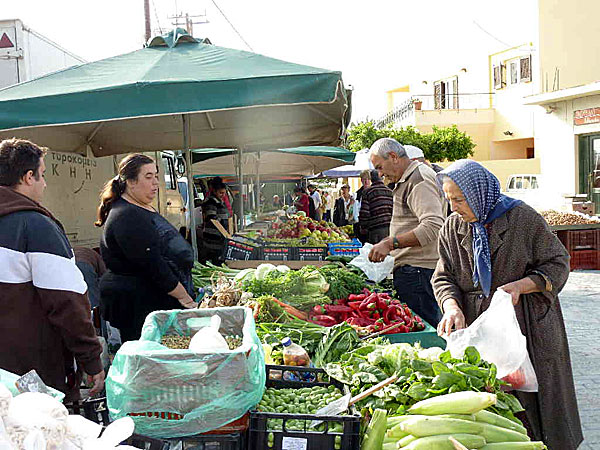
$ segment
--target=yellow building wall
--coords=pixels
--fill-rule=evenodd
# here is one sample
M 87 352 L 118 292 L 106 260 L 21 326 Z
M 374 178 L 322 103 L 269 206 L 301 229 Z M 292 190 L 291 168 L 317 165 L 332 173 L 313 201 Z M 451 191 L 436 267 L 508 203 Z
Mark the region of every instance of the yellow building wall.
M 600 80 L 596 59 L 600 51 L 600 1 L 594 0 L 539 0 L 539 37 L 540 67 L 534 70 L 540 70 L 540 92 L 556 91 L 555 78 L 555 70 L 559 71 L 556 81 L 560 90 Z
M 505 141 L 496 141 L 491 143 L 491 160 L 525 159 L 527 158 L 527 148 L 534 148 L 534 141 L 533 137 L 528 139 L 521 139 Z
M 495 175 L 499 180 L 502 191 L 505 190 L 509 176 L 515 174 L 541 174 L 540 159 L 536 158 L 534 159 L 523 159 L 499 160 L 477 161 Z M 444 168 L 449 166 L 451 163 L 448 162 L 439 164 Z

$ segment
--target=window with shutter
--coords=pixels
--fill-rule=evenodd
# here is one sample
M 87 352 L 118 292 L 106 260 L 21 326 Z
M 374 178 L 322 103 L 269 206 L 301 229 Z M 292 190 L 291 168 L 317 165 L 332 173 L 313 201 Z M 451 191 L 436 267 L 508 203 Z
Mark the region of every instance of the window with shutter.
M 528 57 L 524 57 L 520 58 L 520 81 L 523 82 L 531 82 L 532 78 L 531 63 L 531 55 L 526 56 Z
M 459 109 L 459 105 L 458 86 L 458 79 L 457 77 L 452 80 L 453 92 L 453 109 Z
M 442 83 L 437 81 L 434 85 L 434 109 L 441 109 L 442 107 Z
M 501 66 L 493 66 L 493 83 L 494 89 L 501 89 L 502 87 Z
M 517 61 L 514 61 L 510 63 L 510 80 L 512 85 L 513 85 L 518 83 L 518 65 Z

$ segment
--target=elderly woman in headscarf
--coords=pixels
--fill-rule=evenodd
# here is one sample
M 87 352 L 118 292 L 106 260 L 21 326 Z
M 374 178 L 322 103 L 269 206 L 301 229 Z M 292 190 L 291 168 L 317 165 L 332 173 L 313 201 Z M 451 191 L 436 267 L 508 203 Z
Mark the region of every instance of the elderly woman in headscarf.
M 567 338 L 558 296 L 569 275 L 569 258 L 568 253 L 540 215 L 533 209 L 524 203 L 501 194 L 498 179 L 476 161 L 459 160 L 436 176 L 454 212 L 446 221 L 440 233 L 439 244 L 439 260 L 432 279 L 435 295 L 444 316 L 437 328 L 440 335 L 468 326 L 489 307 L 492 295 L 499 289 L 511 294 L 518 322 L 527 340 L 528 351 L 534 367 L 539 385 L 539 393 L 514 392 L 525 409 L 525 415 L 520 415 L 533 440 L 542 440 L 553 450 L 575 450 L 583 439 L 574 388 Z

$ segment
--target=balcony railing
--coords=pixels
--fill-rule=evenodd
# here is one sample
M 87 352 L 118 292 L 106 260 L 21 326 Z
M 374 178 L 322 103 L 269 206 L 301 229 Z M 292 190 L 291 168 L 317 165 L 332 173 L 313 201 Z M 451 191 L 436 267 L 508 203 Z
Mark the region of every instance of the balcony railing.
M 383 127 L 394 123 L 398 124 L 413 115 L 415 110 L 420 110 L 424 111 L 437 110 L 441 111 L 450 110 L 456 111 L 461 110 L 486 109 L 490 108 L 490 95 L 492 98 L 492 105 L 494 93 L 468 93 L 464 94 L 448 94 L 436 96 L 432 94 L 413 96 L 389 112 L 376 122 L 376 126 Z

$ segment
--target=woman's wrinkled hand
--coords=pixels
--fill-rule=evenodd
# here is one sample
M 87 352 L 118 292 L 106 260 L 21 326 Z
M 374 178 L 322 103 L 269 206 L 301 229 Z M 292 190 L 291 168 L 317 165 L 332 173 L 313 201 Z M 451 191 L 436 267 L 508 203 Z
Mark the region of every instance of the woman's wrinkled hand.
M 499 287 L 498 289 L 503 291 L 511 295 L 512 299 L 512 303 L 516 306 L 519 302 L 520 296 L 523 292 L 521 280 L 517 280 L 519 281 L 511 282 Z
M 458 304 L 455 300 L 450 299 L 444 302 L 444 314 L 436 329 L 439 336 L 448 335 L 453 331 L 453 327 L 456 330 L 465 328 L 466 324 L 464 315 Z
M 193 309 L 197 307 L 198 306 L 196 302 L 188 295 L 184 297 L 179 299 L 178 300 L 183 307 L 187 309 Z

